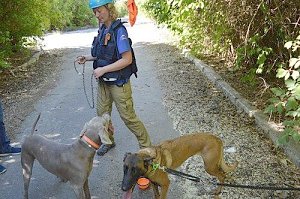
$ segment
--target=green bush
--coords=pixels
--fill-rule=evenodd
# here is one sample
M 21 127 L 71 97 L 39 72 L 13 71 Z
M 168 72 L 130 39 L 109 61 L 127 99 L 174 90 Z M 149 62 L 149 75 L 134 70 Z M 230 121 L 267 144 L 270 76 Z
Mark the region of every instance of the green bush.
M 284 73 L 295 81 L 299 69 L 292 69 L 293 73 L 289 73 L 292 68 L 285 68 L 286 64 L 290 58 L 290 52 L 284 48 L 285 42 L 294 39 L 298 35 L 299 27 L 299 13 L 300 7 L 299 0 L 291 0 L 287 1 L 277 0 L 272 1 L 264 0 L 220 0 L 216 1 L 204 0 L 147 0 L 143 5 L 149 16 L 153 18 L 159 23 L 165 24 L 178 35 L 181 47 L 189 49 L 197 57 L 201 57 L 208 54 L 222 58 L 227 63 L 227 67 L 231 67 L 231 71 L 242 70 L 246 75 L 241 79 L 242 83 L 247 84 L 255 85 L 258 75 L 267 81 L 276 79 L 276 74 L 285 71 Z M 296 88 L 298 83 L 293 83 L 281 96 L 275 96 L 276 99 L 269 111 L 276 115 L 282 121 L 298 114 L 299 103 L 295 108 L 294 98 L 289 98 L 292 94 L 291 87 Z M 290 130 L 287 130 L 289 136 L 297 137 L 296 134 L 292 134 Z M 290 129 L 291 122 L 286 123 L 286 129 Z M 289 109 L 292 104 L 294 109 Z M 300 129 L 296 126 L 297 131 L 298 133 Z M 290 60 L 295 60 L 296 56 Z M 287 99 L 288 103 L 284 103 Z
M 116 2 L 115 5 L 116 8 L 118 12 L 119 16 L 119 17 L 123 17 L 128 15 L 127 2 L 127 0 L 120 0 Z
M 10 66 L 7 60 L 7 56 L 8 58 L 12 53 L 12 51 L 10 43 L 10 38 L 9 33 L 8 31 L 2 32 L 1 30 L 0 35 L 0 69 L 9 67 Z
M 45 31 L 60 30 L 68 28 L 94 25 L 98 24 L 91 10 L 88 5 L 89 0 L 55 0 L 51 1 L 39 0 L 18 0 L 16 1 L 0 1 L 0 16 L 1 20 L 0 27 L 0 69 L 10 65 L 9 57 L 27 50 L 25 45 L 29 43 L 29 38 L 43 35 Z
M 8 57 L 15 53 L 21 51 L 23 47 L 23 43 L 26 42 L 26 38 L 32 36 L 40 36 L 43 34 L 43 30 L 47 27 L 47 13 L 48 5 L 46 1 L 38 0 L 19 0 L 17 1 L 0 1 L 0 16 L 1 20 L 0 27 L 0 68 L 9 66 Z
M 97 24 L 96 20 L 92 11 L 89 7 L 89 0 L 53 0 L 50 4 L 49 16 L 50 22 L 50 30 L 62 30 L 67 28 L 70 29 L 70 28 L 88 26 Z
M 3 32 L 9 32 L 10 42 L 14 45 L 13 48 L 18 46 L 19 42 L 22 42 L 24 37 L 35 35 L 39 36 L 43 34 L 43 30 L 46 28 L 45 25 L 48 20 L 47 15 L 47 6 L 48 6 L 46 2 L 41 0 L 21 0 L 17 1 L 1 1 L 0 4 L 1 9 L 0 12 L 1 19 L 0 30 Z
M 275 87 L 271 89 L 275 96 L 269 100 L 270 104 L 265 110 L 265 112 L 270 114 L 270 116 L 278 115 L 283 117 L 284 132 L 279 140 L 279 144 L 285 144 L 291 136 L 295 141 L 300 142 L 300 133 L 299 135 L 300 127 L 300 72 L 300 34 L 295 40 L 287 42 L 284 47 L 288 49 L 290 54 L 290 58 L 288 62 L 281 64 L 277 71 L 277 78 L 283 78 L 286 88 L 281 88 Z
M 72 9 L 72 13 L 71 26 L 74 27 L 81 27 L 90 26 L 94 26 L 98 24 L 97 20 L 96 20 L 92 11 L 89 7 L 88 4 L 89 0 L 81 0 L 81 3 L 74 4 Z

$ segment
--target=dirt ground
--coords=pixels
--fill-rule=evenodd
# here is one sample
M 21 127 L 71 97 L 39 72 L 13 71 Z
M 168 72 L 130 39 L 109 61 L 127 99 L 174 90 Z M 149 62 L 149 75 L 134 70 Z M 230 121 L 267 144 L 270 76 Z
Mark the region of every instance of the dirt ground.
M 10 68 L 0 72 L 0 98 L 3 104 L 4 112 L 4 120 L 6 129 L 8 134 L 12 141 L 14 140 L 16 134 L 21 133 L 19 130 L 21 124 L 26 115 L 31 112 L 33 108 L 32 104 L 38 100 L 46 94 L 49 89 L 55 86 L 56 79 L 59 72 L 59 60 L 62 52 L 56 50 L 54 51 L 42 53 L 39 60 L 37 63 L 30 65 L 15 65 Z M 24 57 L 23 62 L 28 61 L 28 57 Z M 20 64 L 23 61 L 20 60 L 16 63 Z

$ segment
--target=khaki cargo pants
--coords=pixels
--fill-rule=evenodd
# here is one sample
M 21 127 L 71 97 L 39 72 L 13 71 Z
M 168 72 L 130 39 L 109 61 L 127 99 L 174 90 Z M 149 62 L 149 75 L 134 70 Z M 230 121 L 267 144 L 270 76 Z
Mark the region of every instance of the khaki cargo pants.
M 104 81 L 99 81 L 98 93 L 97 100 L 97 115 L 100 116 L 106 112 L 111 114 L 112 108 L 112 103 L 114 102 L 119 113 L 121 118 L 130 131 L 135 135 L 139 143 L 139 147 L 142 148 L 147 147 L 151 145 L 150 137 L 145 127 L 141 121 L 140 121 L 135 112 L 133 104 L 131 85 L 130 81 L 127 83 L 120 87 L 116 85 L 109 85 L 103 82 Z M 112 144 L 114 141 L 113 136 L 113 132 L 109 133 L 111 134 L 103 138 L 102 143 L 107 144 Z

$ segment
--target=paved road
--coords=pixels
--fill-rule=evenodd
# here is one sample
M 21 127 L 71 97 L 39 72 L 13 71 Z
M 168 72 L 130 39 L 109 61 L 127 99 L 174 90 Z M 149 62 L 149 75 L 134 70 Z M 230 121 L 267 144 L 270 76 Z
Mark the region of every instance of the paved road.
M 84 123 L 92 118 L 96 114 L 94 109 L 89 108 L 84 93 L 81 76 L 77 75 L 73 67 L 73 61 L 76 56 L 89 53 L 91 41 L 98 30 L 94 29 L 77 31 L 60 34 L 51 34 L 46 37 L 44 43 L 44 50 L 50 50 L 56 48 L 64 49 L 64 54 L 61 59 L 61 72 L 56 87 L 49 91 L 46 96 L 34 104 L 35 110 L 26 118 L 21 127 L 22 132 L 26 133 L 30 132 L 31 126 L 39 112 L 43 113 L 38 124 L 36 133 L 45 135 L 62 143 L 70 143 L 75 140 L 79 134 Z M 161 91 L 152 68 L 154 64 L 154 56 L 147 55 L 147 46 L 142 43 L 150 44 L 160 42 L 160 38 L 154 24 L 149 22 L 138 23 L 132 28 L 128 28 L 130 34 L 134 42 L 136 56 L 139 57 L 138 62 L 139 67 L 138 78 L 132 78 L 133 92 L 133 96 L 137 114 L 144 123 L 154 143 L 157 143 L 168 138 L 176 137 L 180 134 L 174 130 L 170 119 L 162 104 L 161 97 Z M 116 148 L 103 157 L 95 156 L 94 163 L 94 168 L 90 176 L 90 191 L 94 199 L 99 198 L 120 198 L 122 193 L 120 186 L 122 178 L 122 163 L 125 152 L 135 152 L 138 148 L 136 139 L 120 119 L 117 110 L 113 109 L 112 118 L 116 131 L 115 135 L 116 143 Z M 73 191 L 68 184 L 62 183 L 54 176 L 46 171 L 37 163 L 35 163 L 29 192 L 30 198 L 49 199 L 75 198 Z M 12 198 L 17 199 L 22 198 L 23 189 L 22 178 L 22 174 L 19 156 L 6 158 L 4 162 L 8 169 L 6 173 L 1 175 L 0 198 Z M 91 65 L 87 63 L 85 76 L 86 82 L 86 87 L 90 98 L 91 96 L 91 85 L 89 81 L 91 76 Z M 138 198 L 142 196 L 151 196 L 152 192 L 141 192 L 135 190 L 134 197 Z M 175 195 L 180 193 L 180 188 L 175 185 L 172 188 Z M 96 82 L 93 83 L 96 90 Z M 16 140 L 22 140 L 21 136 Z

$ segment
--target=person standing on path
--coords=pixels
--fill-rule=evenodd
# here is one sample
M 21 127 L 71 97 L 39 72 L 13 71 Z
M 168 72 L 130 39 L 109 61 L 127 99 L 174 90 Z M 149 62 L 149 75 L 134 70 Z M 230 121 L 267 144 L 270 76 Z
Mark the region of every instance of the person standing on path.
M 130 77 L 133 73 L 130 67 L 133 61 L 131 47 L 127 31 L 122 22 L 117 17 L 117 12 L 112 0 L 90 0 L 89 5 L 101 25 L 98 34 L 93 43 L 91 55 L 79 56 L 76 60 L 79 64 L 83 64 L 87 61 L 93 61 L 94 75 L 98 80 L 97 111 L 97 115 L 100 116 L 106 112 L 111 114 L 112 109 L 112 105 L 114 102 L 121 118 L 125 124 L 136 137 L 139 143 L 139 147 L 142 148 L 147 147 L 151 145 L 150 137 L 145 127 L 136 114 L 134 109 L 131 88 Z M 100 141 L 103 143 L 96 153 L 99 155 L 104 155 L 107 151 L 115 146 L 113 135 L 114 131 L 113 125 L 111 123 L 109 130 L 109 136 Z
M 4 124 L 3 110 L 2 105 L 2 103 L 0 99 L 0 157 L 2 157 L 12 155 L 16 155 L 21 153 L 21 148 L 17 147 L 13 147 L 10 145 L 10 141 L 7 136 Z M 4 173 L 6 170 L 6 168 L 4 166 L 0 165 L 0 174 Z

